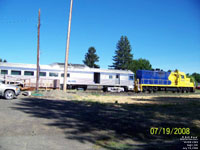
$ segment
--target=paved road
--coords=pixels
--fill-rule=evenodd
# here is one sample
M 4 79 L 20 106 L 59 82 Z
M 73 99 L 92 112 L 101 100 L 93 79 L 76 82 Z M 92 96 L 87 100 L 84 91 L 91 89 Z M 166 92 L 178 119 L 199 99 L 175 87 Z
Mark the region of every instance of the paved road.
M 56 121 L 47 117 L 36 117 L 23 107 L 22 99 L 15 99 L 10 101 L 6 100 L 0 99 L 0 150 L 91 150 L 96 149 L 95 145 L 88 142 L 81 142 L 77 140 L 66 138 L 66 128 L 65 130 L 61 128 L 54 126 L 50 126 L 51 122 L 52 123 Z M 38 108 L 35 108 L 36 113 Z M 31 98 L 30 101 L 34 101 Z

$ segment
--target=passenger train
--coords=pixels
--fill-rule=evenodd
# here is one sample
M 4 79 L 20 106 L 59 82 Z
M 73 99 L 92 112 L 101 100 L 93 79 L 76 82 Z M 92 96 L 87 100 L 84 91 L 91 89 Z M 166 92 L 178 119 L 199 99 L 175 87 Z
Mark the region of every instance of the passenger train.
M 122 91 L 130 91 L 134 89 L 134 73 L 130 71 L 126 70 L 101 69 L 94 68 L 90 68 L 84 65 L 72 64 L 68 64 L 67 85 L 67 89 L 79 89 L 81 88 L 85 90 L 88 89 L 102 89 L 105 91 L 119 90 Z M 0 79 L 6 82 L 15 82 L 13 81 L 20 82 L 21 86 L 30 87 L 36 87 L 36 65 L 32 64 L 5 63 L 1 61 L 0 66 Z M 63 88 L 64 68 L 64 63 L 55 63 L 48 65 L 40 65 L 39 80 L 39 87 L 54 88 Z
M 68 68 L 67 81 L 67 89 L 101 89 L 104 91 L 124 91 L 147 92 L 165 91 L 182 92 L 195 92 L 195 83 L 191 79 L 186 76 L 186 74 L 177 70 L 173 72 L 167 72 L 160 70 L 138 70 L 134 76 L 134 73 L 128 70 L 99 69 L 95 68 L 90 68 L 84 65 L 74 64 L 69 64 Z M 19 85 L 26 87 L 36 87 L 36 65 L 30 64 L 4 63 L 2 61 L 0 64 L 0 80 L 3 80 L 8 83 L 15 82 Z M 63 87 L 64 71 L 64 63 L 55 63 L 48 65 L 40 65 L 39 80 L 39 88 L 52 88 L 57 89 Z

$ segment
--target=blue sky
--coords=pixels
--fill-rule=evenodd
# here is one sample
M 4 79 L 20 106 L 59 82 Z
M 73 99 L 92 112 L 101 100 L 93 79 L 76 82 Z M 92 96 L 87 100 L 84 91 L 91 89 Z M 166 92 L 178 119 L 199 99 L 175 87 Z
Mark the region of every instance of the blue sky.
M 160 68 L 166 70 L 170 70 L 178 69 L 187 73 L 200 72 L 200 0 L 74 0 L 72 19 L 71 37 L 70 41 L 69 60 L 70 63 L 82 63 L 85 54 L 90 46 L 94 46 L 100 58 L 99 64 L 102 68 L 106 68 L 113 63 L 112 58 L 116 49 L 116 44 L 122 35 L 126 35 L 131 43 L 134 59 L 143 58 L 148 59 L 154 68 Z M 41 8 L 41 18 L 40 49 L 41 51 L 40 64 L 49 64 L 55 62 L 64 62 L 65 54 L 67 32 L 70 0 L 0 0 L 0 58 L 7 59 L 8 62 L 21 63 L 36 63 L 37 38 L 37 29 L 38 9 Z

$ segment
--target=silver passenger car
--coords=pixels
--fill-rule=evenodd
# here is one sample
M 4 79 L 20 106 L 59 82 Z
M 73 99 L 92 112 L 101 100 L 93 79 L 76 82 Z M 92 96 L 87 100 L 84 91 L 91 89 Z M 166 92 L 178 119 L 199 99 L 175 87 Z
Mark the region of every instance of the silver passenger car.
M 74 64 L 69 64 L 68 68 L 67 81 L 67 87 L 70 89 L 75 89 L 80 88 L 87 89 L 92 87 L 101 88 L 106 91 L 107 90 L 113 87 L 117 88 L 118 87 L 122 88 L 125 90 L 123 91 L 133 90 L 134 84 L 134 73 L 128 70 L 101 69 L 94 68 L 90 68 L 84 65 Z M 14 78 L 22 81 L 26 81 L 26 85 L 30 86 L 35 87 L 36 77 L 36 65 L 30 64 L 5 63 L 0 63 L 0 78 L 4 79 Z M 61 87 L 63 86 L 64 68 L 64 64 L 62 63 L 53 63 L 55 64 L 45 65 L 40 65 L 40 87 L 44 86 L 49 87 L 53 87 L 54 81 Z

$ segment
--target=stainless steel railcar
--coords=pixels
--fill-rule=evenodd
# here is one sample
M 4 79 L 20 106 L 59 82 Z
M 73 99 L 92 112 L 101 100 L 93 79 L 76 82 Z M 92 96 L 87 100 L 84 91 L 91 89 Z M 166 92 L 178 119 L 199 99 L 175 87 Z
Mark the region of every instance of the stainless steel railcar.
M 134 84 L 134 73 L 130 71 L 126 70 L 99 69 L 94 68 L 90 68 L 84 65 L 75 65 L 69 64 L 67 78 L 67 87 L 70 89 L 74 89 L 81 88 L 85 89 L 90 88 L 101 88 L 104 90 L 109 90 L 115 89 L 118 87 L 125 90 L 125 91 L 129 90 L 133 90 Z M 16 80 L 24 82 L 25 86 L 35 87 L 36 81 L 36 65 L 30 64 L 7 63 L 0 63 L 0 79 L 9 81 L 10 80 Z M 64 64 L 60 63 L 53 63 L 55 64 L 45 65 L 40 65 L 40 87 L 56 87 L 54 86 L 55 80 L 57 85 L 57 86 L 62 87 L 63 83 L 64 69 Z

